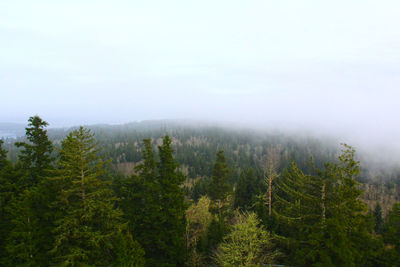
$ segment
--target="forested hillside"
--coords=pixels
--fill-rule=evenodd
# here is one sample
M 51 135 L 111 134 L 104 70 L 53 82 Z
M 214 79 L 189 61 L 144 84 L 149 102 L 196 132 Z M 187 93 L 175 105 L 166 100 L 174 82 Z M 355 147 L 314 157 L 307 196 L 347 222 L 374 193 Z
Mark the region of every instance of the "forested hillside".
M 361 161 L 353 147 L 336 143 L 334 139 L 319 138 L 301 134 L 201 125 L 171 121 L 153 121 L 110 126 L 104 125 L 66 129 L 47 129 L 47 123 L 37 115 L 29 119 L 25 137 L 1 141 L 0 160 L 1 264 L 5 266 L 259 266 L 266 264 L 282 264 L 290 266 L 395 266 L 400 260 L 400 211 L 399 196 L 400 172 L 394 167 L 379 172 Z
M 230 182 L 234 186 L 243 168 L 252 167 L 256 172 L 261 181 L 269 148 L 276 146 L 279 150 L 279 157 L 278 168 L 280 172 L 287 168 L 293 160 L 302 171 L 310 172 L 311 168 L 309 164 L 311 157 L 315 166 L 321 168 L 325 162 L 331 162 L 336 160 L 340 149 L 340 143 L 332 137 L 313 135 L 302 132 L 298 133 L 273 130 L 255 130 L 247 128 L 220 126 L 211 123 L 188 121 L 148 121 L 118 125 L 100 125 L 88 126 L 96 135 L 97 140 L 101 146 L 103 155 L 112 160 L 113 171 L 119 172 L 123 175 L 130 175 L 134 173 L 134 168 L 142 159 L 143 139 L 152 138 L 154 150 L 161 143 L 164 135 L 168 133 L 172 140 L 175 159 L 180 165 L 180 169 L 186 176 L 186 185 L 196 192 L 204 180 L 211 176 L 216 153 L 219 149 L 223 150 L 229 165 L 233 171 Z M 374 159 L 374 154 L 364 155 L 356 154 L 361 166 L 361 172 L 356 179 L 363 182 L 364 191 L 363 199 L 367 201 L 368 206 L 372 209 L 379 203 L 383 210 L 384 216 L 388 213 L 394 203 L 400 201 L 400 163 L 396 165 L 385 163 L 385 160 L 378 157 Z M 56 147 L 60 145 L 62 140 L 71 129 L 54 129 L 49 129 L 49 137 Z M 13 144 L 15 139 L 8 139 L 4 146 L 13 162 L 18 161 L 17 149 Z M 192 188 L 196 181 L 198 185 Z M 22 137 L 16 141 L 23 141 Z

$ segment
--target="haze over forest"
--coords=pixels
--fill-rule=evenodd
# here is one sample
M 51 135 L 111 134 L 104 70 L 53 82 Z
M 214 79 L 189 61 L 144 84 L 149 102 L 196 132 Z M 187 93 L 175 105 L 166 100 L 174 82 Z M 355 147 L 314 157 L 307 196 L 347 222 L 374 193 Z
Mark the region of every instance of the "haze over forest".
M 388 148 L 400 148 L 399 90 L 400 42 L 398 31 L 398 1 L 336 1 L 331 3 L 310 1 L 298 1 L 291 3 L 272 1 L 203 1 L 196 3 L 176 1 L 148 1 L 141 3 L 126 1 L 0 1 L 0 121 L 24 123 L 30 115 L 39 114 L 53 126 L 67 126 L 84 124 L 107 123 L 111 124 L 154 119 L 195 119 L 230 122 L 264 128 L 270 126 L 333 133 L 342 138 L 349 136 L 352 143 L 383 145 Z
M 399 18 L 400 2 L 395 0 L 277 1 L 268 0 L 222 1 L 35 0 L 1 0 L 0 5 L 0 266 L 134 266 L 138 267 L 207 266 L 397 266 L 400 261 L 400 52 Z

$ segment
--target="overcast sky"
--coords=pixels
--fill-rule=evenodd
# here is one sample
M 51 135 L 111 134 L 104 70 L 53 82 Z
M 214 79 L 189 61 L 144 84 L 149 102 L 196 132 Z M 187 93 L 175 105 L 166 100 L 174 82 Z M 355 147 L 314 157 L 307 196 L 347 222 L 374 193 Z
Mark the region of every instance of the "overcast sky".
M 387 144 L 400 144 L 400 1 L 369 0 L 321 1 L 214 1 L 149 1 L 27 0 L 0 0 L 0 122 L 25 122 L 30 115 L 38 114 L 55 126 L 94 123 L 118 123 L 149 119 L 176 119 L 187 118 L 232 121 L 265 125 L 272 123 L 288 126 L 293 125 L 354 133 L 367 141 L 384 137 Z

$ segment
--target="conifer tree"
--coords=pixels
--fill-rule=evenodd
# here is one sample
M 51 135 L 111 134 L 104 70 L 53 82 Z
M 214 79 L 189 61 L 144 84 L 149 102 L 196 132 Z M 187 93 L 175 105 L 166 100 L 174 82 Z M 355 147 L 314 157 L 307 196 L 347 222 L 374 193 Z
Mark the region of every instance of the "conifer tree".
M 130 224 L 132 232 L 144 249 L 146 256 L 146 266 L 156 266 L 163 259 L 167 256 L 163 252 L 159 247 L 164 247 L 164 238 L 162 234 L 165 230 L 162 224 L 164 216 L 163 211 L 160 204 L 161 200 L 161 187 L 157 177 L 156 162 L 154 158 L 154 153 L 152 148 L 151 139 L 143 139 L 144 148 L 142 150 L 143 162 L 135 167 L 138 176 L 133 175 L 128 183 L 125 184 L 127 198 L 123 201 L 124 205 L 124 210 L 131 222 Z M 130 206 L 133 208 L 131 211 L 127 210 L 128 202 L 133 202 L 136 201 L 139 205 Z
M 6 265 L 4 261 L 7 256 L 6 246 L 8 233 L 10 232 L 12 224 L 11 223 L 11 219 L 6 207 L 7 207 L 15 195 L 16 188 L 15 187 L 15 174 L 13 166 L 7 158 L 7 152 L 2 146 L 4 142 L 0 139 L 0 265 Z
M 381 234 L 383 233 L 384 221 L 382 215 L 382 208 L 380 204 L 378 203 L 377 203 L 374 210 L 373 214 L 375 219 L 375 232 L 379 234 Z
M 159 151 L 159 162 L 155 161 L 150 138 L 143 140 L 144 144 L 143 155 L 144 162 L 134 168 L 139 175 L 131 177 L 131 182 L 126 189 L 130 196 L 140 202 L 142 206 L 136 206 L 137 212 L 134 216 L 135 223 L 132 224 L 133 231 L 145 250 L 147 257 L 146 261 L 148 266 L 180 266 L 184 264 L 185 256 L 185 212 L 186 206 L 184 200 L 184 193 L 182 186 L 185 177 L 177 170 L 178 166 L 175 162 L 173 156 L 173 151 L 171 147 L 171 140 L 168 135 L 164 137 L 162 145 L 158 147 Z
M 24 180 L 24 188 L 34 185 L 37 185 L 41 180 L 47 176 L 52 168 L 52 164 L 54 161 L 51 156 L 53 150 L 53 146 L 47 135 L 47 130 L 44 129 L 49 125 L 37 115 L 29 118 L 28 128 L 26 126 L 26 138 L 28 142 L 19 142 L 15 143 L 16 146 L 22 149 L 19 155 L 19 160 L 22 164 L 22 168 L 27 171 L 27 176 Z
M 243 210 L 249 209 L 252 205 L 253 199 L 258 191 L 259 191 L 259 187 L 257 185 L 257 181 L 254 170 L 252 169 L 247 169 L 243 171 L 242 171 L 241 175 L 240 175 L 235 189 L 234 202 L 234 208 L 240 208 Z
M 186 220 L 185 213 L 186 207 L 184 197 L 184 192 L 182 187 L 185 177 L 182 173 L 178 171 L 178 164 L 174 162 L 173 154 L 173 150 L 171 146 L 171 138 L 167 135 L 163 139 L 162 145 L 158 147 L 159 162 L 157 163 L 158 175 L 158 180 L 162 189 L 161 194 L 161 200 L 160 205 L 164 213 L 163 223 L 164 231 L 164 243 L 162 248 L 168 256 L 168 263 L 178 266 L 183 265 L 186 257 L 184 235 L 185 237 Z
M 211 181 L 209 188 L 209 194 L 210 198 L 214 201 L 224 201 L 227 196 L 231 190 L 231 187 L 228 182 L 229 176 L 231 172 L 227 164 L 223 151 L 219 150 L 217 153 L 217 157 L 216 161 L 214 165 Z
M 367 243 L 371 243 L 371 228 L 366 217 L 366 207 L 360 199 L 361 193 L 354 178 L 359 172 L 359 164 L 354 158 L 355 150 L 346 144 L 342 153 L 339 158 L 339 163 L 327 163 L 323 170 L 315 169 L 315 175 L 304 175 L 296 165 L 292 164 L 292 168 L 278 184 L 277 204 L 274 210 L 279 222 L 280 228 L 278 233 L 286 237 L 286 243 L 288 247 L 292 264 L 303 266 L 315 265 L 353 266 L 365 264 L 365 256 L 368 252 L 367 248 L 362 246 Z
M 3 169 L 7 164 L 7 151 L 3 149 L 2 144 L 3 146 L 4 141 L 0 139 L 0 171 L 4 170 Z
M 62 188 L 54 205 L 61 211 L 61 215 L 56 221 L 54 246 L 51 251 L 55 264 L 65 266 L 81 266 L 85 265 L 106 266 L 112 265 L 118 258 L 116 247 L 121 244 L 118 238 L 127 225 L 122 222 L 122 212 L 114 207 L 117 200 L 104 177 L 105 170 L 104 166 L 105 161 L 98 157 L 99 147 L 90 130 L 81 127 L 72 132 L 62 141 L 62 146 L 60 150 L 59 172 L 54 181 L 60 184 Z M 135 249 L 131 252 L 141 257 L 139 246 L 127 246 Z
M 12 184 L 14 189 L 14 196 L 8 204 L 6 209 L 11 219 L 11 224 L 8 235 L 6 248 L 8 257 L 8 263 L 14 265 L 39 266 L 44 264 L 47 259 L 46 253 L 50 247 L 52 240 L 51 230 L 52 226 L 50 215 L 49 203 L 52 193 L 47 186 L 46 182 L 53 169 L 53 159 L 51 155 L 53 148 L 52 144 L 48 137 L 45 128 L 48 124 L 38 116 L 29 117 L 29 123 L 26 129 L 26 138 L 28 142 L 19 142 L 15 145 L 22 148 Z
M 40 196 L 36 186 L 26 190 L 14 201 L 10 202 L 6 209 L 10 217 L 10 220 L 12 227 L 7 237 L 7 246 L 6 244 L 7 258 L 4 262 L 9 266 L 40 266 L 44 265 L 46 258 L 47 246 L 45 231 L 49 234 L 46 225 L 41 225 L 40 220 L 34 208 L 38 206 L 37 203 Z
M 400 259 L 400 202 L 394 204 L 388 216 L 386 225 L 385 238 L 388 243 L 394 246 L 393 256 L 392 256 L 398 263 Z

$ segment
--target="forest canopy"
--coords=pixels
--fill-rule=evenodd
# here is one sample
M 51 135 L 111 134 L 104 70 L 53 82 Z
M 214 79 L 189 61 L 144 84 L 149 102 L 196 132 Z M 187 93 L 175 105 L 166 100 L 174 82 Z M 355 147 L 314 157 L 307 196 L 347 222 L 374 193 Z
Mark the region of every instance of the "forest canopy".
M 398 193 L 398 174 L 394 171 L 383 173 L 387 179 L 376 179 L 360 162 L 353 147 L 343 143 L 338 151 L 334 145 L 310 138 L 295 139 L 281 134 L 256 134 L 249 131 L 236 131 L 211 127 L 190 127 L 141 124 L 133 126 L 60 129 L 48 130 L 48 123 L 38 116 L 29 117 L 25 137 L 14 142 L 9 139 L 0 141 L 0 265 L 5 266 L 264 266 L 268 264 L 279 264 L 289 266 L 395 266 L 400 260 L 400 231 Z

